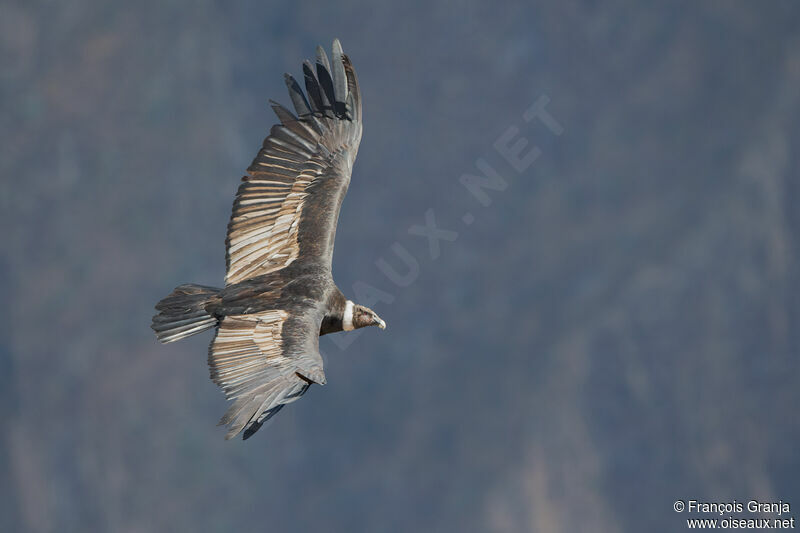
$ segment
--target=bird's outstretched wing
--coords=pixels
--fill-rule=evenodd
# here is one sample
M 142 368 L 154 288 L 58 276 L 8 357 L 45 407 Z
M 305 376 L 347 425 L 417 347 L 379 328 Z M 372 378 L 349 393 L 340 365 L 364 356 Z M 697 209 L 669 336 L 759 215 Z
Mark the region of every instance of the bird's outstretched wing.
M 234 402 L 220 421 L 220 425 L 230 425 L 225 439 L 231 439 L 244 429 L 244 439 L 248 438 L 285 405 L 294 401 L 304 394 L 312 383 L 326 383 L 318 347 L 318 334 L 321 318 L 314 309 L 304 311 L 273 310 L 252 314 L 227 316 L 223 318 L 210 348 L 208 361 L 212 380 L 223 389 L 228 399 Z
M 307 60 L 303 68 L 308 99 L 295 79 L 287 73 L 286 81 L 297 116 L 273 101 L 272 106 L 281 122 L 273 127 L 239 188 L 228 227 L 226 281 L 228 285 L 281 269 L 298 260 L 316 262 L 330 266 L 340 205 L 347 190 L 362 131 L 360 94 L 356 74 L 349 60 L 336 39 L 330 63 L 322 47 L 318 47 L 315 70 Z

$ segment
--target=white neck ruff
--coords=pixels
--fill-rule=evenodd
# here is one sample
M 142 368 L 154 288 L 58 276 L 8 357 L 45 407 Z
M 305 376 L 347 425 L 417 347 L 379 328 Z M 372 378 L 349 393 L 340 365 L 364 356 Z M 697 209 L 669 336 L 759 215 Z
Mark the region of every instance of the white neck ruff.
M 343 331 L 351 331 L 354 329 L 353 322 L 353 317 L 354 303 L 348 299 L 346 302 L 343 319 Z

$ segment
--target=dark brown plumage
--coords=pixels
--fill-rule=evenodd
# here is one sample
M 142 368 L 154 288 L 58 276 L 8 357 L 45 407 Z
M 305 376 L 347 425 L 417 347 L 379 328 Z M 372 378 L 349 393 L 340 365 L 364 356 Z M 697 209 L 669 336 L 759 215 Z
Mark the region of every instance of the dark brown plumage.
M 231 438 L 243 430 L 245 440 L 285 405 L 299 398 L 312 383 L 324 384 L 326 380 L 317 342 L 320 335 L 375 325 L 384 328 L 385 324 L 372 310 L 348 301 L 332 280 L 331 265 L 338 215 L 348 187 L 362 132 L 360 91 L 355 71 L 336 39 L 330 63 L 322 47 L 317 49 L 316 74 L 307 60 L 302 67 L 308 100 L 294 77 L 286 74 L 286 82 L 297 116 L 273 101 L 272 107 L 280 121 L 270 131 L 236 194 L 226 240 L 226 286 L 221 289 L 196 285 L 181 285 L 157 305 L 152 327 L 161 342 L 172 342 L 214 327 L 218 330 L 209 348 L 208 362 L 212 379 L 233 403 L 219 423 L 230 426 L 226 438 Z

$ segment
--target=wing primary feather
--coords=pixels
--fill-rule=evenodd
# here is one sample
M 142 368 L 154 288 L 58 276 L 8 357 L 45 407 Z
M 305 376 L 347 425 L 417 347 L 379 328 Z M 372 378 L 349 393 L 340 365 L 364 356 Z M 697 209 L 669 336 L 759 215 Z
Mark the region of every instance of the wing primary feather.
M 262 402 L 253 412 L 251 416 L 246 422 L 244 427 L 248 427 L 258 420 L 262 414 L 270 410 L 277 402 L 276 402 L 283 391 L 281 389 L 282 383 L 280 384 L 276 384 L 275 388 L 268 393 Z
M 330 71 L 330 64 L 328 60 L 327 54 L 322 46 L 317 46 L 316 51 L 316 58 L 317 64 L 321 64 L 327 71 Z
M 309 60 L 305 60 L 303 66 L 303 70 L 306 88 L 310 102 L 315 112 L 323 113 L 326 103 L 323 98 L 319 84 L 313 71 L 313 68 Z
M 317 79 L 322 90 L 322 93 L 327 101 L 329 107 L 330 105 L 335 102 L 335 97 L 330 65 L 326 54 L 322 47 L 317 47 L 317 64 L 316 62 Z M 333 119 L 333 114 L 326 112 L 325 115 Z
M 348 84 L 343 61 L 343 53 L 340 40 L 334 39 L 332 49 L 332 72 L 336 114 L 341 117 L 345 116 L 345 105 L 347 101 Z
M 348 55 L 343 55 L 343 63 L 347 74 L 348 88 L 349 95 L 352 96 L 353 104 L 353 119 L 359 123 L 361 120 L 361 109 L 360 90 L 357 76 Z
M 299 381 L 290 389 L 284 392 L 283 396 L 276 401 L 269 409 L 261 413 L 256 420 L 251 423 L 245 430 L 243 436 L 243 440 L 247 440 L 250 437 L 257 431 L 286 405 L 295 401 L 305 393 L 311 384 L 304 381 Z
M 265 423 L 281 410 L 284 406 L 284 404 L 279 404 L 269 410 L 264 418 L 260 420 L 253 422 L 250 426 L 246 428 L 243 434 L 243 440 L 247 440 L 249 438 L 262 427 L 264 423 Z
M 298 116 L 302 116 L 310 114 L 311 110 L 301 88 L 295 79 L 290 74 L 286 73 L 285 76 L 285 81 L 292 101 Z
M 298 121 L 297 117 L 282 105 L 272 100 L 269 100 L 270 105 L 282 124 L 287 126 L 292 123 Z
M 316 145 L 316 137 L 319 133 L 310 125 L 304 120 L 300 120 L 296 117 L 287 109 L 277 102 L 270 100 L 270 104 L 273 110 L 283 125 L 298 135 Z M 308 118 L 313 115 L 307 115 Z
M 352 93 L 348 93 L 347 100 L 345 107 L 345 118 L 352 121 L 354 118 L 354 114 L 355 104 L 354 97 Z

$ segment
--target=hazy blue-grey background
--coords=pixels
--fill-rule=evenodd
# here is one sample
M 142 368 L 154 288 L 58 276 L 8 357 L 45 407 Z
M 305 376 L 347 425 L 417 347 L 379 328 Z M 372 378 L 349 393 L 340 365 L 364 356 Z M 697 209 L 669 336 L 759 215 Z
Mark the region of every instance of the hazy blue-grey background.
M 674 499 L 784 499 L 800 509 L 798 347 L 800 213 L 800 9 L 795 2 L 676 2 L 659 9 L 626 2 L 491 3 L 469 0 L 460 2 L 294 2 L 3 2 L 0 6 L 0 217 L 2 223 L 0 359 L 0 528 L 4 531 L 432 531 L 553 532 L 682 531 L 685 517 L 671 510 Z M 339 226 L 333 274 L 349 297 L 355 282 L 369 283 L 394 301 L 374 305 L 390 327 L 366 331 L 344 350 L 323 338 L 328 386 L 314 388 L 249 441 L 225 442 L 216 422 L 227 404 L 208 378 L 206 352 L 210 333 L 170 346 L 158 346 L 148 326 L 154 303 L 181 282 L 222 283 L 225 227 L 237 183 L 274 120 L 266 99 L 288 102 L 282 75 L 340 36 L 359 73 L 364 99 L 364 137 Z M 485 208 L 458 182 L 483 156 L 509 183 Z M 527 170 L 517 174 L 492 145 L 512 125 L 542 154 Z M 432 260 L 426 239 L 409 233 L 430 208 L 439 226 L 460 233 Z M 381 258 L 402 271 L 394 242 L 413 254 L 420 272 L 408 287 L 397 287 L 375 263 Z M 541 94 L 564 131 L 559 137 L 521 115 Z

